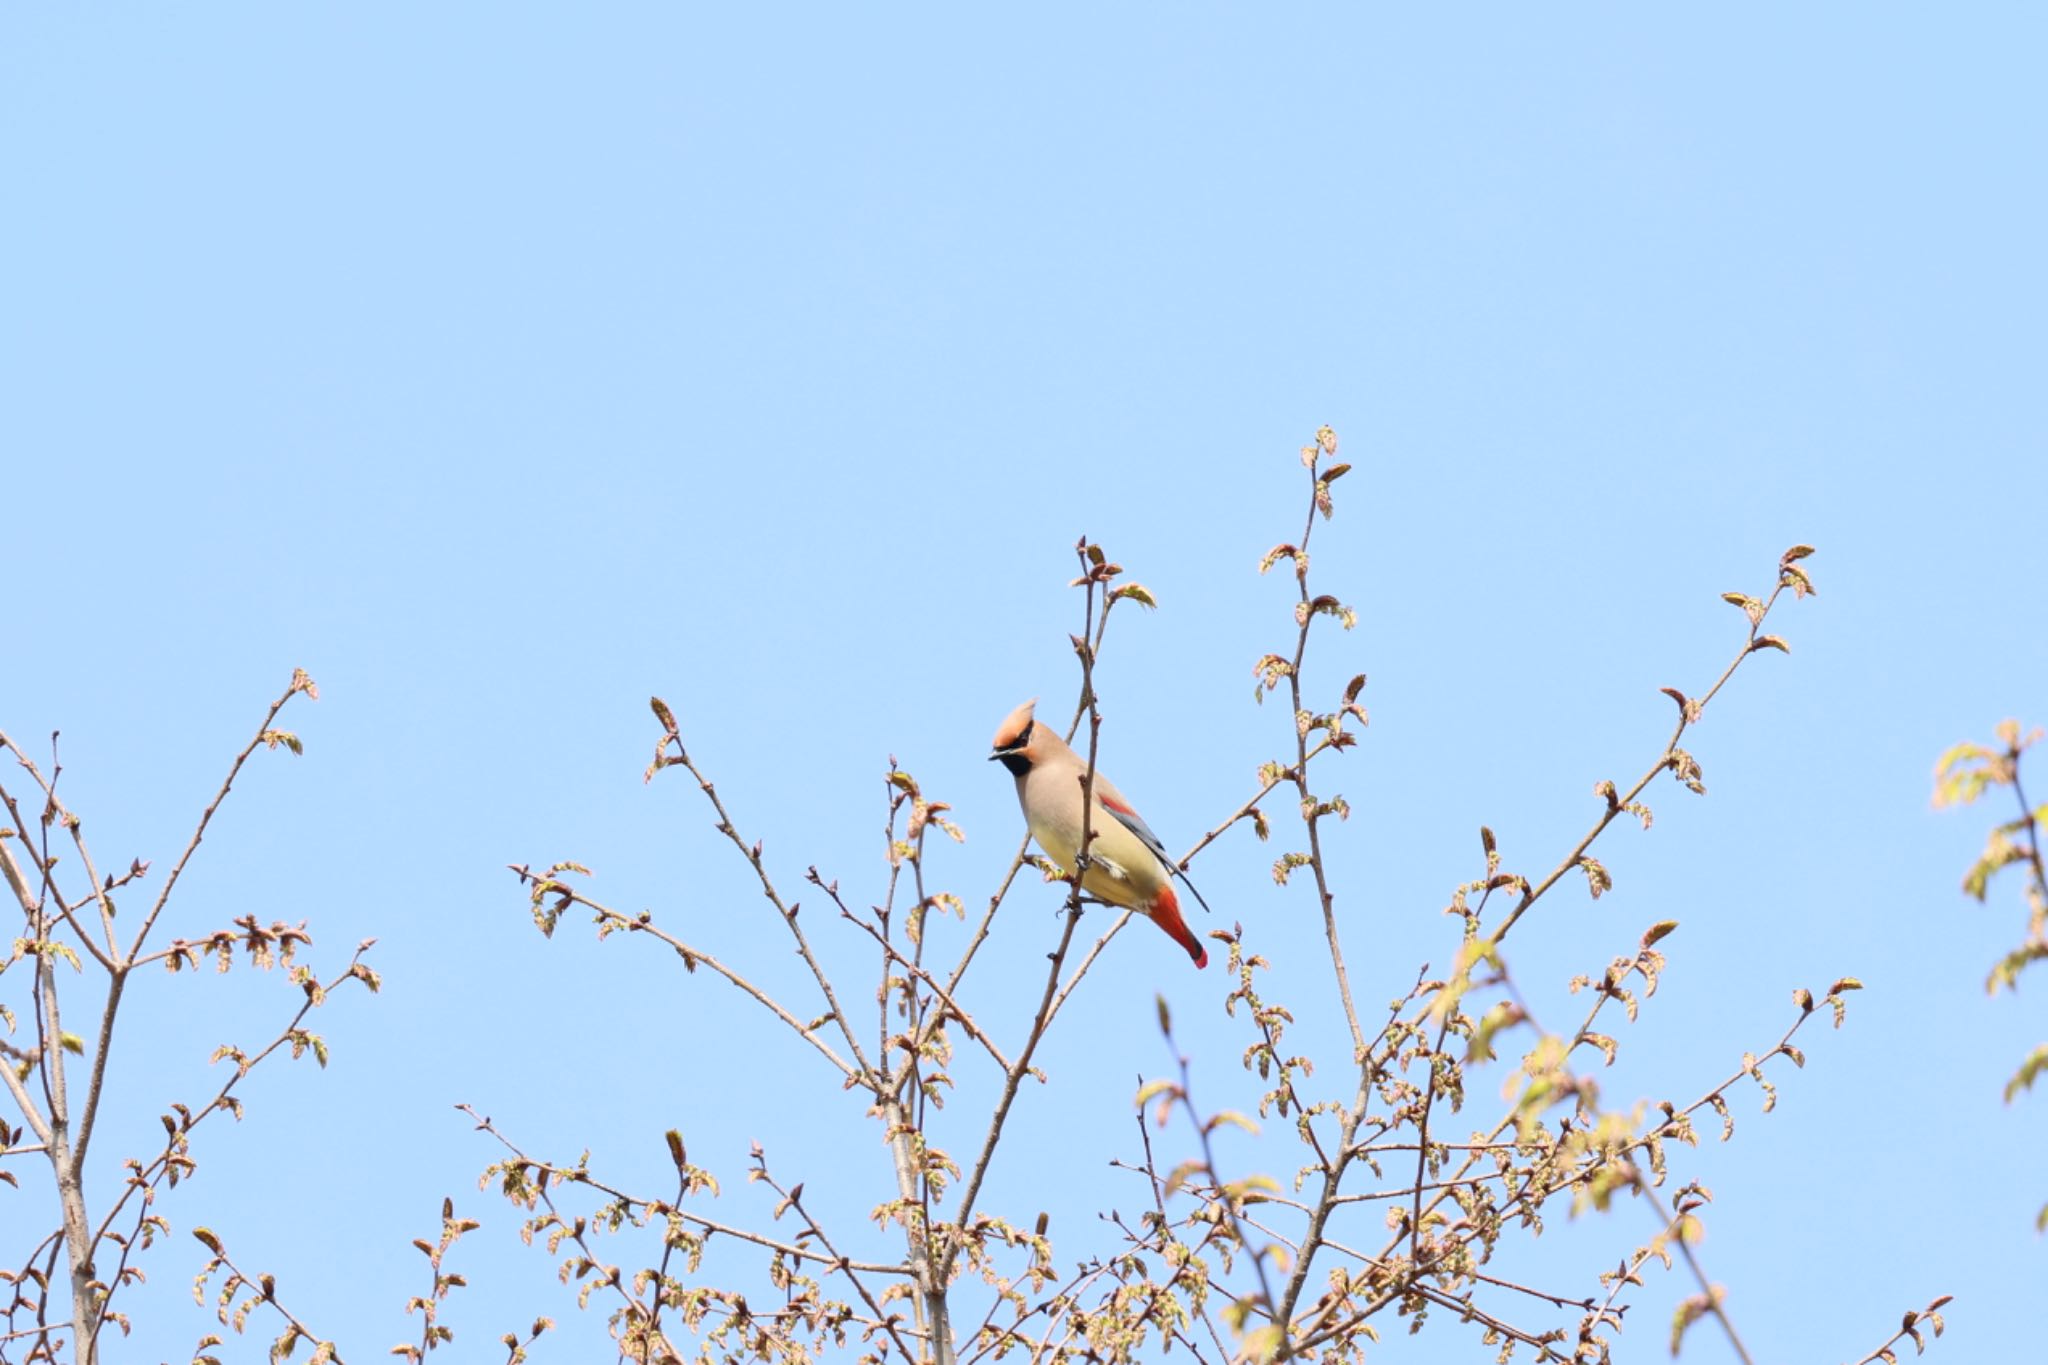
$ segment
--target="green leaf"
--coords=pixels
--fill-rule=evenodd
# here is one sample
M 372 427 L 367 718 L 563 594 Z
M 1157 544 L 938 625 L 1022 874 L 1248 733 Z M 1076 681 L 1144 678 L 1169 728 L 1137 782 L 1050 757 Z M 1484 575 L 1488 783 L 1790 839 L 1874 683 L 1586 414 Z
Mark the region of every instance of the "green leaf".
M 1296 546 L 1286 543 L 1275 545 L 1259 562 L 1259 574 L 1264 575 L 1282 558 L 1295 559 L 1300 553 Z
M 1310 864 L 1312 858 L 1306 852 L 1291 852 L 1284 855 L 1273 864 L 1273 877 L 1276 883 L 1285 886 L 1293 870 Z
M 1527 1021 L 1521 1007 L 1510 1001 L 1501 1001 L 1489 1008 L 1481 1020 L 1468 1046 L 1467 1061 L 1475 1063 L 1492 1060 L 1498 1055 L 1495 1045 L 1496 1036 L 1504 1030 Z
M 1142 1085 L 1135 1096 L 1134 1107 L 1142 1110 L 1153 1100 L 1164 1094 L 1178 1091 L 1178 1086 L 1173 1081 L 1165 1079 L 1155 1079 Z
M 2005 1086 L 2004 1099 L 2008 1104 L 2023 1090 L 2030 1089 L 2043 1071 L 2048 1069 L 2048 1044 L 2042 1044 L 2032 1050 Z
M 1260 1131 L 1258 1127 L 1250 1118 L 1235 1110 L 1225 1110 L 1215 1114 L 1205 1121 L 1203 1128 L 1204 1133 L 1212 1132 L 1218 1127 L 1228 1125 L 1236 1127 L 1255 1137 Z
M 2015 776 L 2012 765 L 2004 761 L 2004 756 L 1976 743 L 1966 742 L 1949 747 L 1937 760 L 1932 803 L 1936 809 L 1974 803 L 1990 785 L 2008 785 Z
M 1986 985 L 1987 993 L 1995 994 L 2001 987 L 2016 988 L 2018 978 L 2023 970 L 2034 962 L 2048 957 L 2048 941 L 2035 941 L 2021 946 L 2005 955 L 1994 967 L 1987 979 Z
M 1575 1045 L 1582 1044 L 1591 1046 L 1602 1053 L 1606 1065 L 1613 1066 L 1618 1050 L 1618 1043 L 1610 1036 L 1589 1030 L 1581 1033 Z
M 1349 630 L 1355 627 L 1357 620 L 1356 612 L 1332 595 L 1324 594 L 1313 598 L 1305 607 L 1309 614 L 1325 614 L 1337 617 L 1345 630 Z M 1305 624 L 1303 609 L 1298 605 L 1296 611 L 1297 620 Z
M 1111 593 L 1111 600 L 1129 598 L 1148 608 L 1157 608 L 1157 601 L 1148 589 L 1139 584 L 1131 583 L 1119 587 Z
M 1246 1362 L 1264 1362 L 1273 1360 L 1283 1340 L 1282 1328 L 1277 1324 L 1270 1323 L 1247 1334 L 1243 1337 L 1237 1359 Z
M 1673 1357 L 1679 1356 L 1683 1338 L 1688 1329 L 1698 1321 L 1712 1312 L 1720 1293 L 1717 1289 L 1712 1291 L 1714 1297 L 1703 1294 L 1689 1296 L 1679 1304 L 1674 1314 L 1670 1339 L 1670 1352 Z
M 1946 774 L 1949 770 L 1965 761 L 1974 760 L 1987 760 L 1995 757 L 1992 751 L 1980 744 L 1965 741 L 1952 746 L 1937 759 L 1936 772 L 1938 777 Z

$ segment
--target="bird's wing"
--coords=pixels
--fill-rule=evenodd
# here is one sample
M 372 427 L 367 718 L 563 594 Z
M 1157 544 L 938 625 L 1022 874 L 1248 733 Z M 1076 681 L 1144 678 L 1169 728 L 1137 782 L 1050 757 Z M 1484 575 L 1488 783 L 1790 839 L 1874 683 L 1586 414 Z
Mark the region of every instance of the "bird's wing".
M 1101 804 L 1127 829 L 1132 833 L 1170 869 L 1172 861 L 1161 840 L 1115 788 L 1098 775 L 1094 783 L 1094 791 Z
M 1202 906 L 1205 912 L 1213 913 L 1184 871 L 1177 866 L 1160 839 L 1114 787 L 1098 774 L 1093 783 L 1094 793 L 1103 806 L 1153 853 L 1172 876 L 1178 877 Z

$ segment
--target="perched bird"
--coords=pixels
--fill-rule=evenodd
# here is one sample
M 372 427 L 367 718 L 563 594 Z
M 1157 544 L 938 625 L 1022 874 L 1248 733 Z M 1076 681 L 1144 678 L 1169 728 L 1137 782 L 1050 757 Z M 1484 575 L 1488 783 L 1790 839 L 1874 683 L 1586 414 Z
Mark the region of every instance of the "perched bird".
M 1207 953 L 1184 922 L 1171 878 L 1178 875 L 1205 910 L 1209 909 L 1183 871 L 1175 867 L 1163 844 L 1112 783 L 1098 770 L 1090 786 L 1093 808 L 1088 820 L 1091 862 L 1081 884 L 1084 890 L 1107 903 L 1138 910 L 1150 918 L 1189 953 L 1198 968 L 1207 966 Z M 1082 783 L 1088 764 L 1055 731 L 1033 720 L 1035 700 L 1022 704 L 1005 719 L 995 735 L 991 760 L 1001 762 L 1016 779 L 1017 793 L 1031 834 L 1049 857 L 1069 872 L 1075 866 L 1083 826 Z

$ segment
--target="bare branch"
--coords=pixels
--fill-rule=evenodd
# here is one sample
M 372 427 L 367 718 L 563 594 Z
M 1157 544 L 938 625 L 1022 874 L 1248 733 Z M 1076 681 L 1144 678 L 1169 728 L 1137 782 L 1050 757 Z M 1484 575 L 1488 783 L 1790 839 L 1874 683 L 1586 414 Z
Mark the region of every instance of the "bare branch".
M 507 865 L 524 885 L 530 885 L 535 902 L 555 896 L 558 910 L 574 903 L 592 911 L 603 925 L 645 935 L 669 946 L 692 972 L 698 964 L 709 968 L 768 1010 L 827 1059 L 848 1081 L 863 1081 L 862 1075 L 817 1035 L 815 1027 L 805 1024 L 766 992 L 710 954 L 687 943 L 657 926 L 648 912 L 630 916 L 594 900 L 554 876 L 533 872 L 525 865 Z

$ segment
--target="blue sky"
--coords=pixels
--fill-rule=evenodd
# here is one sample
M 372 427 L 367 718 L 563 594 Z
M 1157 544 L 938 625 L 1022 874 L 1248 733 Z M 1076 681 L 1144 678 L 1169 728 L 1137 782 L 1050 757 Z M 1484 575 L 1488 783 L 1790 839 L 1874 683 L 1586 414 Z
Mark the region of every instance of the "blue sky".
M 813 863 L 865 900 L 880 895 L 881 774 L 894 753 L 968 830 L 931 875 L 977 904 L 1011 855 L 1021 823 L 987 737 L 1017 700 L 1073 695 L 1071 544 L 1095 537 L 1163 604 L 1119 619 L 1103 669 L 1105 767 L 1176 849 L 1231 810 L 1288 738 L 1285 711 L 1251 704 L 1252 661 L 1291 639 L 1287 582 L 1253 572 L 1265 548 L 1299 532 L 1298 446 L 1328 421 L 1353 465 L 1314 568 L 1361 620 L 1316 642 L 1325 690 L 1365 670 L 1374 724 L 1332 781 L 1356 807 L 1331 849 L 1362 999 L 1390 997 L 1453 946 L 1441 908 L 1491 824 L 1512 868 L 1547 871 L 1592 816 L 1597 779 L 1633 780 L 1664 742 L 1668 685 L 1700 689 L 1741 638 L 1721 591 L 1764 589 L 1785 546 L 1808 541 L 1820 596 L 1786 610 L 1791 656 L 1755 659 L 1696 736 L 1709 796 L 1656 786 L 1657 828 L 1602 844 L 1614 895 L 1546 899 L 1512 963 L 1546 1000 L 1669 917 L 1672 969 L 1605 1086 L 1611 1099 L 1697 1093 L 1783 1030 L 1791 991 L 1853 973 L 1869 985 L 1766 1117 L 1739 1101 L 1737 1142 L 1696 1156 L 1716 1196 L 1703 1257 L 1764 1356 L 1854 1359 L 1935 1293 L 1957 1293 L 1946 1354 L 1991 1359 L 2033 1342 L 2045 1102 L 1999 1103 L 2012 1063 L 2046 1031 L 2034 996 L 1986 1001 L 1982 972 L 2020 932 L 2016 886 L 1983 911 L 1955 891 L 1990 816 L 1928 811 L 1933 756 L 2011 713 L 2041 719 L 2048 660 L 2031 588 L 2042 581 L 2043 17 L 2030 7 L 1736 6 L 1688 16 L 1620 6 L 1438 17 L 1348 6 L 1041 8 L 1036 11 L 361 6 L 15 9 L 0 20 L 1 490 L 11 626 L 0 725 L 25 741 L 62 729 L 66 786 L 102 861 L 169 860 L 263 705 L 301 665 L 324 693 L 293 716 L 306 756 L 262 755 L 205 846 L 172 933 L 248 914 L 309 922 L 325 966 L 369 936 L 387 990 L 323 1012 L 334 1064 L 256 1077 L 246 1123 L 200 1141 L 201 1175 L 164 1207 L 181 1236 L 150 1260 L 139 1354 L 175 1358 L 207 1325 L 185 1291 L 203 1221 L 354 1357 L 400 1341 L 443 1193 L 482 1219 L 449 1320 L 470 1350 L 546 1308 L 593 1353 L 601 1340 L 474 1176 L 495 1153 L 450 1107 L 470 1101 L 536 1148 L 656 1183 L 667 1126 L 726 1179 L 726 1216 L 766 1214 L 741 1178 L 749 1139 L 858 1223 L 885 1164 L 856 1108 L 716 984 L 574 926 L 543 942 L 504 864 L 581 859 L 611 904 L 641 908 L 795 991 L 780 931 L 685 780 L 641 784 L 656 692 L 788 887 Z M 1151 1000 L 1168 995 L 1206 1097 L 1247 1099 L 1224 980 L 1145 932 L 1118 941 L 1044 1055 L 1055 1086 L 1026 1097 L 996 1202 L 1054 1208 L 1063 1259 L 1091 1246 L 1094 1211 L 1130 1202 L 1128 1095 L 1166 1065 Z M 105 1161 L 207 1082 L 206 1054 L 288 1010 L 289 986 L 238 972 L 224 981 L 153 980 L 131 1001 Z M 1306 887 L 1274 888 L 1269 847 L 1239 829 L 1200 868 L 1209 902 L 1260 933 L 1307 1040 L 1338 1038 Z M 1556 1288 L 1586 1285 L 1648 1226 L 1628 1212 L 1552 1231 L 1523 1262 Z M 1056 928 L 1050 892 L 1007 904 L 985 1007 L 1010 1019 Z M 1660 1355 L 1678 1280 L 1652 1281 L 1621 1342 L 1628 1359 Z M 1443 1321 L 1389 1358 L 1439 1358 L 1462 1330 Z M 1248 1144 L 1224 1157 L 1278 1169 L 1292 1152 Z

